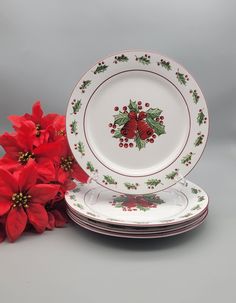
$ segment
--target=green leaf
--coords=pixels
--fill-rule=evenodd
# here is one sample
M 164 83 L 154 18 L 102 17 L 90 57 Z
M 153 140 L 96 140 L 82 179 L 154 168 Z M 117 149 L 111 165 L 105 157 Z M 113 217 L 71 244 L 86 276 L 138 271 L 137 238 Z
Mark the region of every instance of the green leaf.
M 199 135 L 195 141 L 194 144 L 196 146 L 198 146 L 203 143 L 203 135 Z
M 142 211 L 146 211 L 150 209 L 148 208 L 146 208 L 140 205 L 137 205 L 137 209 L 141 210 Z
M 200 205 L 197 205 L 192 208 L 191 209 L 192 211 L 196 210 L 200 210 L 201 209 Z
M 130 100 L 129 106 L 128 106 L 131 112 L 132 111 L 133 111 L 137 113 L 139 112 L 137 102 L 135 101 Z
M 188 154 L 181 159 L 181 163 L 184 164 L 190 164 L 191 162 L 192 156 L 195 154 L 192 153 L 190 153 Z
M 160 65 L 165 68 L 165 69 L 169 71 L 170 70 L 172 69 L 169 60 L 168 62 L 162 59 L 161 59 L 159 63 L 158 61 L 158 65 Z
M 136 144 L 136 148 L 137 146 L 139 150 L 140 150 L 146 146 L 146 144 L 145 140 L 143 140 L 138 136 L 140 135 L 137 135 L 134 140 Z
M 127 188 L 128 189 L 135 189 L 136 191 L 137 187 L 138 186 L 140 185 L 136 183 L 137 184 L 126 182 L 124 184 Z
M 118 56 L 114 59 L 117 60 L 119 62 L 127 62 L 129 60 L 128 57 L 123 54 L 120 56 Z
M 108 175 L 104 175 L 104 179 L 107 183 L 111 184 L 115 184 L 116 186 L 117 183 L 112 177 Z
M 193 100 L 195 104 L 197 104 L 199 100 L 200 96 L 198 94 L 196 90 L 191 91 L 193 90 L 190 91 L 190 92 L 192 95 Z
M 155 179 L 149 179 L 147 180 L 149 181 L 145 182 L 148 186 L 152 186 L 156 187 L 157 185 L 161 183 L 161 180 Z
M 117 129 L 116 131 L 115 129 L 115 132 L 113 136 L 115 138 L 121 138 L 122 136 L 121 131 L 120 133 L 121 129 Z
M 87 88 L 91 83 L 91 80 L 84 80 L 80 87 L 81 90 L 83 90 Z
M 72 105 L 73 113 L 74 114 L 78 113 L 80 109 L 82 104 L 81 101 L 82 100 L 77 100 L 73 106 Z
M 74 121 L 72 121 L 71 126 L 71 131 L 72 133 L 76 133 L 77 131 L 77 123 L 74 119 Z
M 163 111 L 157 108 L 151 108 L 146 111 L 147 117 L 149 117 L 153 119 L 154 119 L 160 116 L 162 112 Z
M 160 197 L 158 195 L 154 194 L 146 194 L 142 196 L 146 199 L 144 200 L 147 200 L 149 202 L 155 203 L 157 204 L 161 204 L 165 203 L 164 200 L 160 199 Z
M 197 119 L 198 124 L 201 125 L 203 123 L 205 116 L 203 112 L 204 111 L 200 111 L 198 114 Z
M 100 64 L 100 66 L 99 64 L 94 72 L 94 74 L 100 73 L 105 71 L 108 67 L 108 66 L 104 64 Z
M 169 179 L 173 180 L 178 174 L 178 170 L 175 170 L 170 173 L 166 175 L 166 178 Z
M 87 163 L 87 169 L 91 171 L 89 172 L 94 172 L 95 170 L 94 166 L 93 165 L 89 160 Z
M 117 203 L 120 202 L 124 202 L 128 199 L 127 198 L 126 196 L 117 196 L 119 197 L 115 197 L 113 201 Z
M 154 120 L 150 117 L 147 117 L 146 120 L 150 127 L 153 128 L 154 132 L 159 136 L 160 135 L 165 134 L 165 126 Z
M 198 202 L 204 201 L 205 199 L 205 197 L 203 196 L 199 196 L 198 198 Z
M 79 143 L 78 141 L 78 150 L 81 154 L 83 157 L 85 154 L 84 144 L 80 141 Z
M 199 190 L 195 188 L 191 188 L 191 192 L 194 194 L 196 194 L 200 191 Z
M 121 126 L 128 122 L 129 120 L 128 114 L 127 113 L 119 112 L 119 114 L 115 115 L 114 116 L 114 124 L 116 124 L 120 126 Z
M 178 80 L 180 84 L 185 85 L 186 85 L 187 82 L 185 77 L 183 73 L 177 72 L 176 75 Z
M 145 65 L 146 65 L 150 64 L 150 60 L 147 56 L 143 56 L 139 57 L 136 56 L 136 60 Z

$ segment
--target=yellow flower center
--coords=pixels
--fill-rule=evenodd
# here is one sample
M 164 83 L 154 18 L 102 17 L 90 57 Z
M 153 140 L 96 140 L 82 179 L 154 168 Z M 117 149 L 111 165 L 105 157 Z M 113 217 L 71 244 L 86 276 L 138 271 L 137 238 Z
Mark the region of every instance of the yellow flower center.
M 61 157 L 61 161 L 60 164 L 61 168 L 63 168 L 66 172 L 74 170 L 72 168 L 73 162 L 73 158 L 70 156 L 69 156 L 65 158 L 63 157 Z
M 35 157 L 34 153 L 28 152 L 23 153 L 25 152 L 19 152 L 19 156 L 18 161 L 19 162 L 23 165 L 27 163 L 30 158 L 35 159 Z
M 28 208 L 29 206 L 28 204 L 31 198 L 31 196 L 26 194 L 24 194 L 21 192 L 19 193 L 14 193 L 12 196 L 13 205 L 14 209 L 16 207 L 21 207 Z
M 39 137 L 40 136 L 40 132 L 41 128 L 40 124 L 36 124 L 36 136 Z

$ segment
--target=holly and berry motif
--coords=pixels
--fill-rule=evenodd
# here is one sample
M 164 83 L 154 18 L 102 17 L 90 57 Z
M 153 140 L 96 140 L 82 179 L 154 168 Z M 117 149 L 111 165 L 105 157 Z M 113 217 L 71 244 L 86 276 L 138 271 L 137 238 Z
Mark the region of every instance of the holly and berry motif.
M 141 57 L 135 56 L 135 60 L 143 64 L 143 65 L 147 65 L 151 63 L 150 59 L 150 55 L 146 54 L 143 56 L 139 56 Z
M 113 185 L 117 185 L 117 181 L 114 181 L 116 180 L 112 177 L 108 175 L 104 175 L 103 177 L 104 177 L 102 182 L 106 185 L 108 184 Z
M 172 69 L 169 61 L 167 61 L 162 59 L 158 62 L 157 63 L 158 66 L 162 66 L 164 68 L 169 71 L 170 70 Z
M 79 111 L 82 105 L 81 100 L 77 100 L 75 99 L 70 103 L 72 104 L 72 108 L 73 112 L 72 114 L 76 115 Z
M 194 143 L 195 147 L 196 147 L 202 144 L 203 142 L 204 136 L 205 135 L 200 132 L 197 133 L 198 136 L 195 141 Z
M 115 56 L 114 59 L 114 61 L 112 61 L 116 64 L 119 62 L 127 62 L 129 60 L 128 57 L 123 54 L 119 56 Z
M 75 120 L 73 120 L 70 125 L 70 130 L 72 135 L 73 134 L 78 135 L 78 128 L 77 121 Z
M 85 93 L 86 88 L 91 84 L 91 80 L 84 80 L 81 85 L 80 88 L 81 92 L 84 93 Z
M 93 72 L 94 74 L 98 74 L 103 72 L 107 70 L 108 66 L 109 65 L 107 65 L 102 61 L 103 62 L 99 62 L 96 68 Z
M 151 208 L 155 208 L 159 205 L 165 203 L 160 197 L 154 194 L 149 194 L 141 196 L 127 195 L 122 195 L 118 196 L 114 195 L 113 197 L 113 201 L 108 202 L 116 208 L 120 208 L 124 211 L 139 211 L 137 210 L 143 211 L 147 211 L 151 209 Z
M 179 169 L 176 169 L 174 170 L 170 173 L 166 175 L 166 179 L 174 180 L 178 175 L 179 171 Z
M 206 124 L 207 120 L 207 118 L 203 112 L 203 109 L 199 109 L 198 116 L 197 117 L 197 121 L 199 125 L 204 124 L 202 123 Z
M 198 94 L 196 88 L 195 90 L 191 90 L 189 91 L 192 96 L 194 103 L 197 104 L 199 100 L 200 96 Z
M 136 183 L 125 182 L 124 184 L 127 189 L 130 190 L 137 190 L 137 189 L 139 185 L 140 184 Z
M 161 180 L 159 179 L 152 178 L 154 179 L 149 179 L 145 182 L 149 190 L 150 189 L 154 189 L 157 185 L 161 183 Z
M 183 157 L 181 161 L 181 163 L 187 165 L 185 166 L 191 165 L 192 156 L 194 155 L 191 151 L 190 153 Z
M 176 73 L 176 76 L 178 80 L 181 85 L 186 85 L 187 81 L 189 81 L 189 78 L 187 74 L 183 75 L 185 74 L 179 72 L 179 69 Z
M 82 155 L 80 156 L 85 156 L 85 148 L 83 142 L 79 141 L 76 145 L 75 143 L 74 146 L 75 150 L 79 150 L 77 151 Z
M 118 106 L 115 106 L 114 111 L 119 112 L 119 113 L 114 115 L 114 122 L 108 125 L 111 129 L 111 134 L 113 134 L 113 138 L 119 139 L 119 148 L 131 148 L 136 147 L 140 150 L 145 147 L 147 143 L 153 143 L 160 135 L 165 134 L 164 116 L 162 115 L 162 111 L 158 108 L 149 108 L 150 106 L 149 102 L 144 103 L 140 100 L 138 101 L 134 101 L 130 100 L 129 106 L 125 106 L 120 110 Z M 144 107 L 146 110 L 145 112 Z

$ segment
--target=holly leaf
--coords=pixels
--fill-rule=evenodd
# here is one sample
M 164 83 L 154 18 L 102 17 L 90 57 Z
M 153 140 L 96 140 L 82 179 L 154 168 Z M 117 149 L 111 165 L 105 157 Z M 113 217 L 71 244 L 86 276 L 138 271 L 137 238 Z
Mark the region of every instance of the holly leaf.
M 195 188 L 191 188 L 191 192 L 194 194 L 196 194 L 200 191 L 199 190 Z
M 137 146 L 139 150 L 140 150 L 146 146 L 146 144 L 145 140 L 143 140 L 138 136 L 136 136 L 135 140 L 136 146 L 136 148 Z
M 126 196 L 117 196 L 119 197 L 115 197 L 113 201 L 117 203 L 120 202 L 124 202 L 128 199 L 127 198 Z
M 186 85 L 187 82 L 183 73 L 177 72 L 176 75 L 178 80 L 180 84 L 185 85 Z
M 132 111 L 133 111 L 137 113 L 139 112 L 137 103 L 135 102 L 137 101 L 134 101 L 130 100 L 129 106 L 128 106 L 131 112 Z
M 81 101 L 82 100 L 77 100 L 73 106 L 72 105 L 73 113 L 74 114 L 78 113 L 80 109 L 82 104 Z
M 148 179 L 147 182 L 144 182 L 149 186 L 155 186 L 156 187 L 160 182 L 161 184 L 161 180 L 159 179 L 160 180 L 156 179 Z
M 205 117 L 204 113 L 202 111 L 198 113 L 197 120 L 198 124 L 201 125 L 202 124 Z
M 151 108 L 146 111 L 147 117 L 149 117 L 153 119 L 157 118 L 158 117 L 159 117 L 162 112 L 163 111 L 157 108 Z
M 104 175 L 104 179 L 107 183 L 111 184 L 115 184 L 116 186 L 117 183 L 112 177 L 108 175 Z
M 128 115 L 127 113 L 119 112 L 119 114 L 115 115 L 114 116 L 114 124 L 118 124 L 120 126 L 124 125 L 125 123 L 129 121 Z
M 154 120 L 150 117 L 147 117 L 146 120 L 150 127 L 153 128 L 154 132 L 159 136 L 160 135 L 165 134 L 165 126 L 162 124 Z
M 85 154 L 84 144 L 80 141 L 79 143 L 78 141 L 78 150 L 81 154 L 83 157 Z
M 121 131 L 120 133 L 121 129 L 117 129 L 114 134 L 113 137 L 114 138 L 121 138 L 122 136 Z

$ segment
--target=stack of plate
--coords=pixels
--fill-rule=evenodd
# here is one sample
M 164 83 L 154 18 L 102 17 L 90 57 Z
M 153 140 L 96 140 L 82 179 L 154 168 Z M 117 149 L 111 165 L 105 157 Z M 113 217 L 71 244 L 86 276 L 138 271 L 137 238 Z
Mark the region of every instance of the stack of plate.
M 194 229 L 202 223 L 206 217 L 208 212 L 208 198 L 206 193 L 196 185 L 188 181 L 183 185 L 175 185 L 170 189 L 162 191 L 157 194 L 135 195 L 118 194 L 113 191 L 105 189 L 94 182 L 90 184 L 78 184 L 76 189 L 71 191 L 66 194 L 67 210 L 69 217 L 77 224 L 89 230 L 99 233 L 118 237 L 139 238 L 157 238 L 175 235 Z
M 208 133 L 208 112 L 204 97 L 196 82 L 186 69 L 172 60 L 156 53 L 141 51 L 127 51 L 112 56 L 100 61 L 84 75 L 75 88 L 69 101 L 66 118 L 68 140 L 75 159 L 89 175 L 92 182 L 85 185 L 79 184 L 75 190 L 67 193 L 68 215 L 78 224 L 93 231 L 114 236 L 147 238 L 168 236 L 178 234 L 192 229 L 201 224 L 206 217 L 208 200 L 206 193 L 196 185 L 186 181 L 187 186 L 181 185 L 179 181 L 185 177 L 193 168 L 200 158 L 206 144 Z

